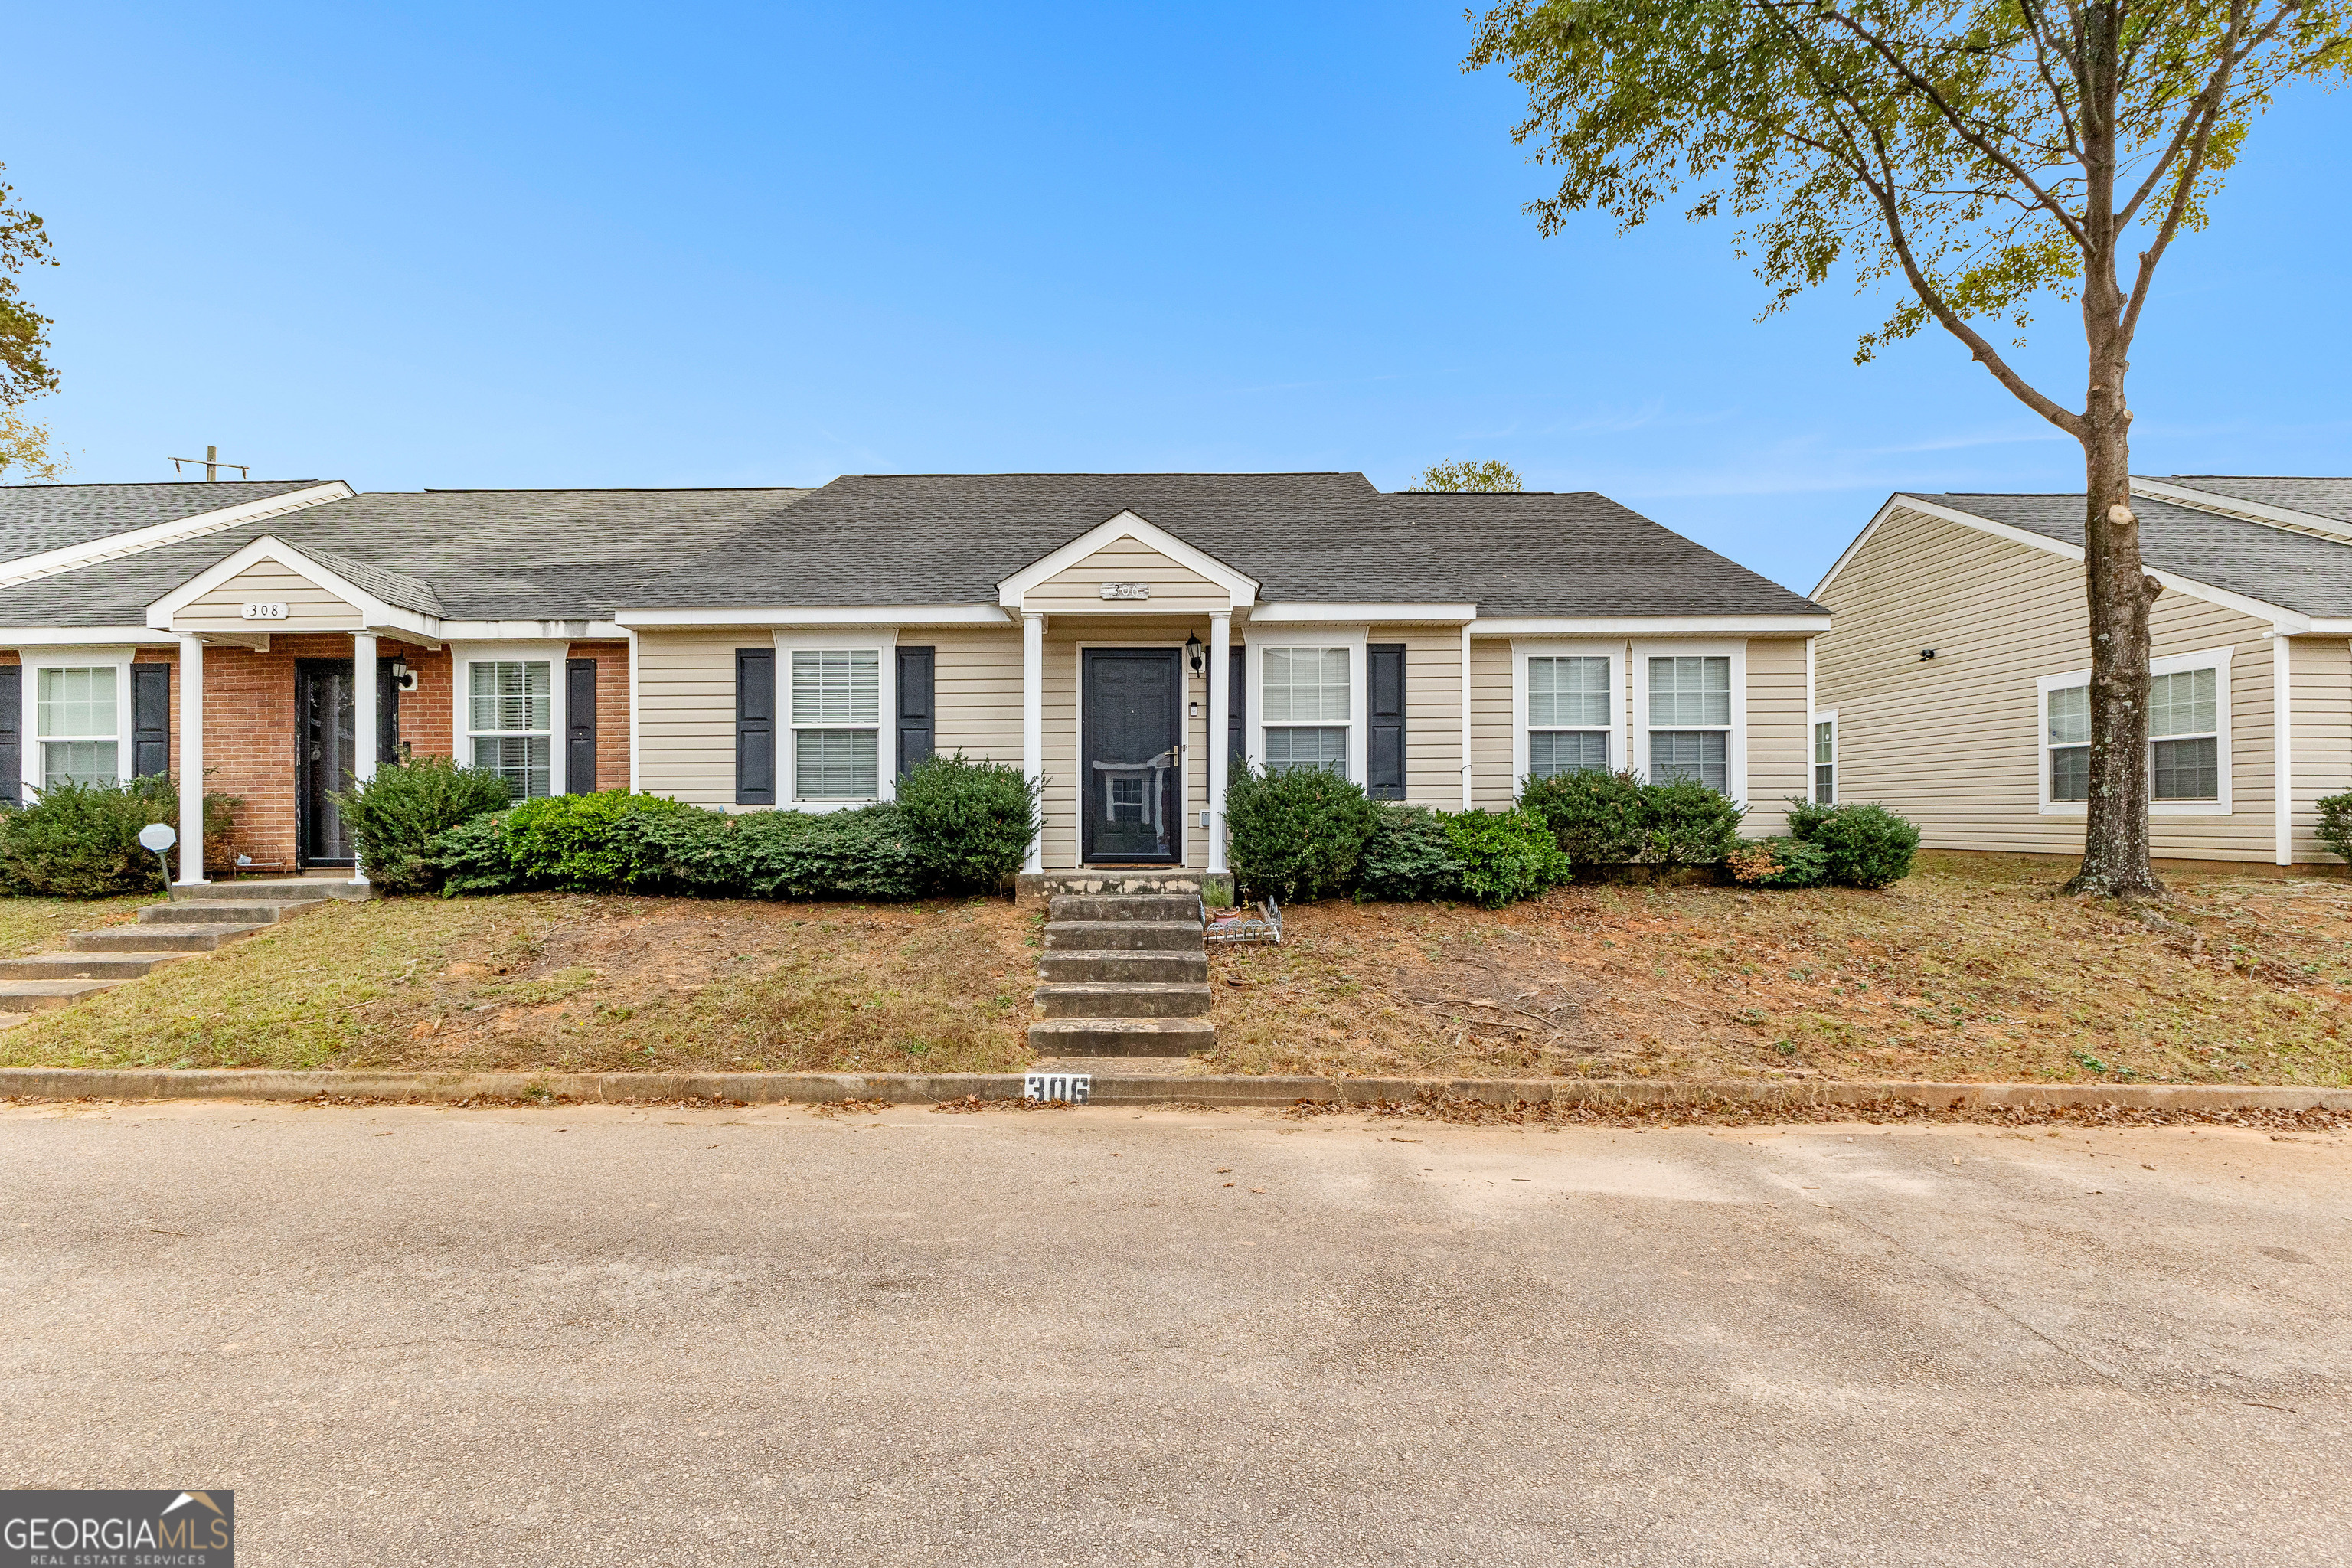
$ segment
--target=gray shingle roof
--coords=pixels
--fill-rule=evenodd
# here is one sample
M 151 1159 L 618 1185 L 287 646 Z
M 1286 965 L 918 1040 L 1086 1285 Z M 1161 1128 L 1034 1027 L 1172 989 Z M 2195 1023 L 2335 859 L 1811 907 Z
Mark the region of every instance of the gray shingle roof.
M 2352 616 L 2352 546 L 2138 495 L 2132 503 L 2140 522 L 2142 550 L 2147 564 L 2221 589 L 2312 616 Z M 1949 494 L 1911 496 L 2081 547 L 2084 501 L 2081 494 Z
M 292 480 L 15 485 L 0 486 L 0 561 L 17 559 L 292 492 L 325 482 L 312 479 Z
M 0 626 L 135 625 L 143 620 L 145 606 L 257 537 L 276 536 L 393 605 L 456 619 L 584 619 L 604 617 L 640 585 L 759 518 L 771 516 L 809 491 L 771 488 L 719 490 L 447 491 L 371 493 L 207 534 L 0 590 Z
M 2352 523 L 2352 478 L 2254 476 L 2210 476 L 2176 475 L 2166 478 L 2164 483 Z
M 995 603 L 998 583 L 1091 528 L 1129 510 L 1259 582 L 1261 600 L 1278 602 L 1475 602 L 1482 616 L 1824 614 L 1812 603 L 1595 493 L 1381 494 L 1360 473 L 1297 474 L 977 475 L 845 476 L 719 543 L 628 601 L 637 608 Z

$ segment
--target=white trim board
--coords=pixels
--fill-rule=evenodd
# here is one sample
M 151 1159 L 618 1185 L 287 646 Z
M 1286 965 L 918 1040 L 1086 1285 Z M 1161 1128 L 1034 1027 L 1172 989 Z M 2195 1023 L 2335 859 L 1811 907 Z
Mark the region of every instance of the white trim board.
M 1898 508 L 1949 522 L 2080 564 L 2084 553 L 2082 547 L 1914 496 L 1897 495 L 1890 498 L 1807 595 L 1818 598 L 1874 534 Z M 2314 619 L 2301 612 L 2256 599 L 2150 565 L 2142 569 L 2172 592 L 2231 609 L 2253 618 L 2273 622 L 2295 634 L 2314 629 Z
M 0 562 L 0 586 L 13 586 L 86 565 L 352 497 L 354 491 L 340 479 L 300 489 L 235 506 L 201 512 L 90 541 Z
M 1256 606 L 1248 613 L 1248 624 L 1261 626 L 1280 623 L 1418 624 L 1456 624 L 1476 620 L 1477 607 L 1475 604 L 1399 603 L 1325 604 L 1314 603 L 1268 603 Z
M 975 603 L 925 605 L 879 605 L 775 606 L 729 608 L 626 608 L 614 613 L 615 628 L 646 630 L 693 628 L 963 625 L 968 624 L 1013 626 L 1016 618 L 997 606 Z
M 1130 510 L 1123 510 L 998 583 L 1000 605 L 1013 609 L 1023 608 L 1028 592 L 1120 539 L 1131 539 L 1169 557 L 1180 565 L 1225 590 L 1234 610 L 1255 605 L 1259 584 Z M 1166 606 L 1151 607 L 1149 601 L 1137 601 L 1132 608 L 1107 601 L 1103 608 L 1108 613 L 1168 614 Z
M 1806 613 L 1781 615 L 1748 615 L 1566 617 L 1537 616 L 1482 618 L 1470 623 L 1469 629 L 1474 637 L 1558 637 L 1627 636 L 1635 637 L 1714 635 L 1744 637 L 1757 635 L 1804 636 L 1829 632 L 1832 621 L 1829 614 Z

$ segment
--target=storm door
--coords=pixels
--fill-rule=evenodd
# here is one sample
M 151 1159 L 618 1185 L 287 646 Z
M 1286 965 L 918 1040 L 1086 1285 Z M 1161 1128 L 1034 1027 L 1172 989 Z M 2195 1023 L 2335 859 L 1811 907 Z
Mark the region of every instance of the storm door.
M 1181 720 L 1184 693 L 1181 649 L 1172 648 L 1089 648 L 1082 650 L 1081 831 L 1083 858 L 1093 864 L 1172 864 L 1181 859 L 1183 838 Z

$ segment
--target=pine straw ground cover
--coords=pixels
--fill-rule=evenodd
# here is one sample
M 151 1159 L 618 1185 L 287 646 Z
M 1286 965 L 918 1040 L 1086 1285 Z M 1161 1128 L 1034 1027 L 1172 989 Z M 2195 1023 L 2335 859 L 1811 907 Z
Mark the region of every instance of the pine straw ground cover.
M 1286 943 L 1214 953 L 1215 1070 L 1502 1077 L 1878 1079 L 2347 1084 L 2352 1074 L 2352 885 L 2341 876 L 2174 875 L 2172 899 L 2145 919 L 2114 904 L 2058 897 L 2069 861 L 1924 854 L 1914 877 L 1883 892 L 1632 887 L 1573 888 L 1507 910 L 1328 903 L 1286 910 Z
M 0 1034 L 0 1065 L 421 1068 L 989 1070 L 1024 1061 L 1038 921 L 1001 900 L 887 906 L 522 895 L 464 900 L 411 899 L 331 904 L 256 936 Z M 0 900 L 0 936 L 16 902 Z

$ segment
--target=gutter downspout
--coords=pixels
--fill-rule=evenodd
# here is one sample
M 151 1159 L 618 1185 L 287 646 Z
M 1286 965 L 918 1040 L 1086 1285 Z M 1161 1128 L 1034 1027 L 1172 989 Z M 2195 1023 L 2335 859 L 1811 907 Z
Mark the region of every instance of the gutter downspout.
M 2284 628 L 2274 626 L 2272 631 L 2273 700 L 2273 776 L 2274 862 L 2283 867 L 2294 864 L 2294 806 L 2292 734 L 2292 642 Z
M 1472 755 L 1473 720 L 1472 712 L 1471 628 L 1466 621 L 1462 627 L 1460 642 L 1461 660 L 1461 808 L 1465 811 L 1473 809 L 1474 780 Z

